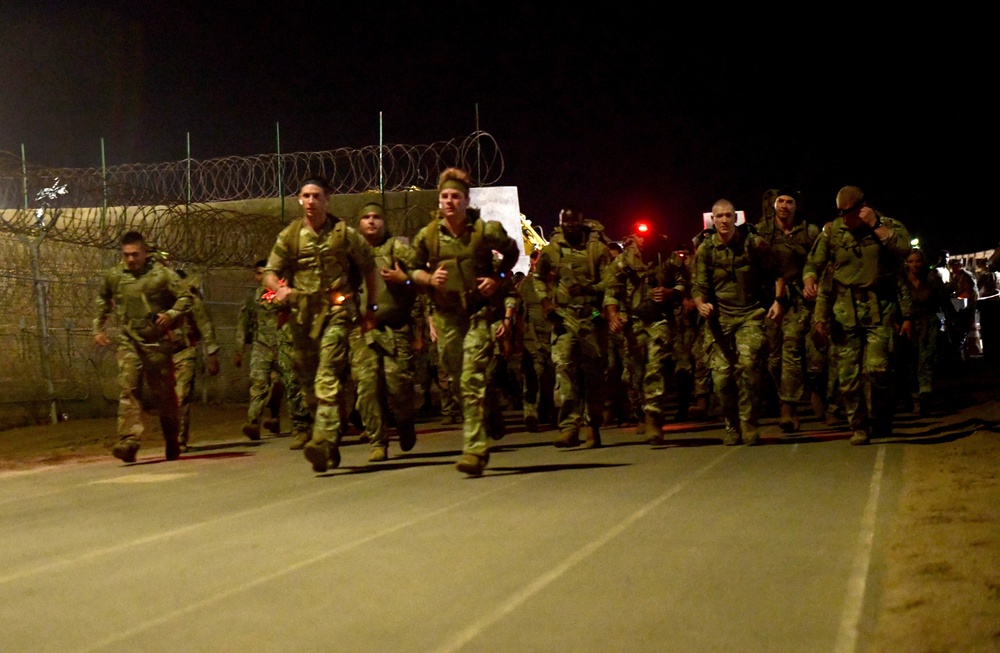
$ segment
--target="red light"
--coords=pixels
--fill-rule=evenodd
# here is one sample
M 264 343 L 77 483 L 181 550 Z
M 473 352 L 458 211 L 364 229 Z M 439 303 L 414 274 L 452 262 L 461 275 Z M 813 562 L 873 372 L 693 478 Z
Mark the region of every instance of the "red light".
M 647 234 L 650 230 L 649 224 L 644 222 L 640 222 L 636 224 L 636 233 L 641 234 Z

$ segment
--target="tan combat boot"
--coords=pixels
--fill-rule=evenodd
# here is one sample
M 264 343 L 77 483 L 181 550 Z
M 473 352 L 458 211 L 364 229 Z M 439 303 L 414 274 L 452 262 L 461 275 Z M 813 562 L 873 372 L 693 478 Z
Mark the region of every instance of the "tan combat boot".
M 790 433 L 798 431 L 800 424 L 796 411 L 796 407 L 792 404 L 787 402 L 782 402 L 781 407 L 781 415 L 779 421 L 779 426 L 783 432 Z
M 577 427 L 569 427 L 562 431 L 560 435 L 553 443 L 554 446 L 558 448 L 570 448 L 580 446 L 579 432 Z
M 660 415 L 649 412 L 646 413 L 646 432 L 649 434 L 645 442 L 655 446 L 664 444 L 665 441 L 662 434 L 662 420 Z
M 602 448 L 602 442 L 599 428 L 595 426 L 590 426 L 583 448 L 588 449 Z

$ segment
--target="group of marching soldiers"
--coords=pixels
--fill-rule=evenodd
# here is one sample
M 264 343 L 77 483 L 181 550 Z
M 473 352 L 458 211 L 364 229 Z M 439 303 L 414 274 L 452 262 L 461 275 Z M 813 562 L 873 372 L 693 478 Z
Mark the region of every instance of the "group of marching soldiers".
M 890 433 L 893 413 L 891 352 L 900 338 L 921 347 L 920 288 L 900 274 L 911 247 L 905 226 L 868 206 L 860 189 L 848 185 L 836 195 L 837 217 L 821 229 L 798 218 L 796 192 L 785 188 L 774 193 L 772 212 L 756 225 L 738 224 L 732 202 L 719 199 L 712 208 L 712 224 L 692 244 L 667 247 L 664 238 L 635 234 L 616 244 L 576 207 L 565 207 L 547 245 L 532 254 L 529 274 L 511 274 L 523 248 L 496 222 L 483 220 L 469 204 L 470 177 L 451 167 L 439 176 L 439 208 L 411 243 L 387 233 L 383 206 L 371 201 L 361 208 L 356 229 L 327 212 L 329 184 L 319 176 L 303 181 L 298 195 L 304 214 L 280 232 L 268 258 L 256 263 L 256 286 L 243 307 L 237 334 L 238 346 L 250 345 L 251 395 L 244 435 L 259 440 L 262 428 L 277 432 L 281 397 L 292 423 L 291 449 L 301 449 L 316 473 L 337 467 L 348 416 L 356 410 L 371 446 L 370 463 L 388 460 L 391 428 L 404 452 L 416 445 L 416 385 L 428 392 L 434 367 L 444 422 L 461 426 L 465 441 L 456 468 L 469 476 L 481 476 L 489 461 L 491 443 L 504 436 L 504 395 L 521 408 L 529 432 L 546 423 L 558 428 L 555 447 L 601 447 L 601 424 L 631 422 L 650 444 L 661 444 L 666 421 L 705 418 L 713 398 L 725 425 L 724 444 L 757 444 L 765 373 L 772 379 L 780 408 L 779 427 L 788 434 L 798 430 L 803 405 L 822 415 L 844 410 L 855 445 Z M 189 310 L 184 292 L 163 292 L 162 306 L 143 308 L 163 328 Z M 929 394 L 929 379 L 914 371 L 916 397 Z M 147 347 L 133 336 L 126 349 L 142 354 Z M 121 459 L 134 461 L 136 446 L 129 445 Z M 134 431 L 119 432 L 123 442 L 136 440 Z

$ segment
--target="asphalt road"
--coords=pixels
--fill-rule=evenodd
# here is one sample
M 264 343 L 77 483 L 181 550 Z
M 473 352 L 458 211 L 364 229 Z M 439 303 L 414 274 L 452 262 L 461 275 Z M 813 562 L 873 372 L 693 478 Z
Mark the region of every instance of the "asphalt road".
M 761 447 L 722 447 L 717 430 L 681 434 L 664 447 L 651 448 L 625 429 L 605 430 L 606 448 L 592 451 L 553 449 L 552 433 L 507 435 L 482 479 L 466 478 L 452 467 L 462 438 L 457 430 L 422 431 L 416 449 L 401 455 L 393 442 L 390 462 L 368 466 L 366 445 L 345 446 L 342 468 L 318 476 L 285 439 L 210 444 L 176 462 L 162 461 L 162 450 L 143 449 L 135 466 L 112 460 L 0 475 L 0 651 L 392 651 L 441 652 L 464 651 L 681 651 L 851 652 L 862 648 L 873 600 L 865 594 L 879 568 L 873 537 L 893 502 L 887 499 L 898 485 L 900 449 L 889 446 L 850 447 L 842 435 L 767 440 Z

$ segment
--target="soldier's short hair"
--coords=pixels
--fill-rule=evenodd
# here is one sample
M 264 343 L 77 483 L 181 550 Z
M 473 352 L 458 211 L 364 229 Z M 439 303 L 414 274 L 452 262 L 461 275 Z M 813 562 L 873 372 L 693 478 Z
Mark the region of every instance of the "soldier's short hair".
M 145 244 L 145 238 L 140 232 L 132 230 L 125 233 L 120 240 L 120 245 L 123 246 L 140 243 Z
M 319 175 L 311 175 L 302 181 L 299 187 L 299 194 L 301 194 L 303 188 L 307 185 L 315 185 L 320 187 L 326 194 L 330 194 L 331 186 L 329 180 L 323 176 Z

